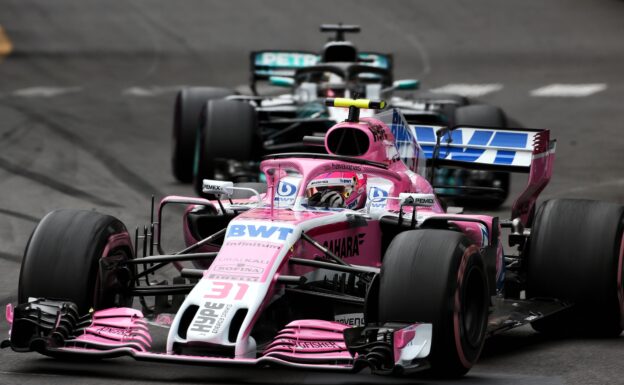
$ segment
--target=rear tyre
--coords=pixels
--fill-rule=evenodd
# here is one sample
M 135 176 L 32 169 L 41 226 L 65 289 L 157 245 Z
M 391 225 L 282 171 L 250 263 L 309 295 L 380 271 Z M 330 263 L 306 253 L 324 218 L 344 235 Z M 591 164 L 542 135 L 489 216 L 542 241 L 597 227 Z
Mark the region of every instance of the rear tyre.
M 18 289 L 18 303 L 26 303 L 30 297 L 64 300 L 75 303 L 82 314 L 86 314 L 89 310 L 131 305 L 133 299 L 127 292 L 131 284 L 131 273 L 127 268 L 119 266 L 117 262 L 133 258 L 133 250 L 130 237 L 124 225 L 118 219 L 92 211 L 72 210 L 57 210 L 46 215 L 35 228 L 26 247 L 21 268 Z
M 193 165 L 198 133 L 200 126 L 200 119 L 201 111 L 207 100 L 218 99 L 224 98 L 235 93 L 234 91 L 228 89 L 211 87 L 191 87 L 180 90 L 176 97 L 174 112 L 172 149 L 172 167 L 174 176 L 182 183 L 191 183 L 193 180 Z
M 477 126 L 487 128 L 507 128 L 507 118 L 502 110 L 498 107 L 487 105 L 470 105 L 457 108 L 455 111 L 454 126 Z M 487 172 L 484 179 L 482 173 L 478 175 L 478 180 L 476 175 L 472 175 L 468 172 L 463 179 L 467 179 L 475 181 L 477 185 L 488 185 L 485 187 L 496 187 L 501 189 L 502 193 L 494 196 L 484 201 L 476 201 L 469 198 L 462 200 L 458 200 L 460 205 L 480 206 L 484 208 L 491 209 L 497 208 L 504 203 L 509 194 L 510 184 L 510 174 L 503 172 Z
M 194 183 L 197 194 L 202 195 L 202 179 L 214 179 L 217 168 L 217 160 L 225 160 L 248 161 L 252 158 L 254 148 L 253 144 L 258 141 L 257 134 L 257 125 L 255 109 L 249 103 L 231 100 L 212 100 L 207 102 L 202 113 L 202 126 L 198 140 L 198 148 L 195 155 L 194 176 Z
M 612 203 L 585 200 L 555 199 L 543 203 L 537 211 L 529 240 L 527 276 L 527 298 L 543 297 L 571 301 L 575 306 L 532 323 L 534 330 L 550 334 L 578 334 L 602 337 L 618 337 L 623 329 L 622 314 L 624 307 L 622 285 L 622 263 L 624 255 L 624 206 Z
M 484 263 L 477 246 L 471 244 L 463 234 L 447 230 L 416 230 L 403 232 L 396 236 L 386 251 L 381 271 L 378 297 L 377 318 L 380 323 L 389 322 L 399 322 L 410 323 L 421 322 L 433 324 L 432 350 L 429 359 L 432 373 L 438 376 L 449 377 L 456 377 L 464 375 L 478 359 L 485 339 L 489 305 L 487 282 Z

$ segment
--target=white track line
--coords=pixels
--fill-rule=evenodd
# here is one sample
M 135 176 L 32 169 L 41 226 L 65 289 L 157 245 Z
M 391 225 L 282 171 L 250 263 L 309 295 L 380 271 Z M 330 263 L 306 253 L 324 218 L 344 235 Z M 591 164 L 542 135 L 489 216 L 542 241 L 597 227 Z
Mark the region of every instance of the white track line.
M 53 97 L 66 94 L 79 92 L 82 91 L 82 87 L 57 87 L 39 86 L 16 90 L 11 93 L 15 96 L 22 97 Z
M 146 97 L 150 97 L 159 96 L 164 94 L 176 92 L 186 86 L 178 85 L 176 86 L 161 86 L 139 87 L 138 86 L 127 88 L 121 92 L 124 96 Z
M 498 83 L 488 84 L 467 84 L 459 83 L 457 84 L 450 84 L 437 88 L 431 90 L 432 92 L 445 93 L 450 93 L 457 94 L 468 97 L 480 97 L 493 92 L 500 91 L 503 87 L 503 85 Z
M 607 85 L 603 83 L 594 83 L 592 84 L 551 84 L 531 91 L 529 95 L 536 97 L 586 97 L 599 92 L 604 91 L 607 87 Z

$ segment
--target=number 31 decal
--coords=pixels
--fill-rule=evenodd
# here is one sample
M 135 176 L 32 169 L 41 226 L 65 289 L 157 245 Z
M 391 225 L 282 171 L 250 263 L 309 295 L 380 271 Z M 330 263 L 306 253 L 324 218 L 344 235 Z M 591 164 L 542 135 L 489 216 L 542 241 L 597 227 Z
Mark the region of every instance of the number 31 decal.
M 235 284 L 228 282 L 213 282 L 212 287 L 209 293 L 204 295 L 204 298 L 221 299 L 229 298 L 233 288 L 234 288 Z M 234 291 L 234 300 L 242 300 L 248 289 L 249 285 L 245 283 L 236 283 L 237 288 Z

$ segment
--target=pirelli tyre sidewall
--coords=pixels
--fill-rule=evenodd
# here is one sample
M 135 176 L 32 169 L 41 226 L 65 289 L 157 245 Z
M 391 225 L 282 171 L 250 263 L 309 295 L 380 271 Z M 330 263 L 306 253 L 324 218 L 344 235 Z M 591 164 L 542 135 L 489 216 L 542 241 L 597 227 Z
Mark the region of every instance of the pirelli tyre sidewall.
M 380 323 L 391 322 L 413 323 L 420 322 L 433 324 L 432 350 L 428 359 L 431 365 L 431 371 L 435 376 L 452 377 L 464 375 L 476 362 L 481 352 L 485 340 L 489 306 L 489 299 L 484 262 L 477 246 L 471 244 L 463 234 L 454 231 L 426 229 L 402 232 L 393 239 L 385 254 L 380 276 L 376 317 Z
M 201 125 L 200 120 L 201 111 L 207 101 L 214 99 L 221 99 L 236 93 L 232 90 L 223 88 L 209 87 L 189 87 L 179 91 L 175 98 L 172 140 L 172 167 L 173 173 L 176 179 L 183 183 L 191 183 L 193 180 L 193 166 L 197 139 Z
M 195 154 L 194 173 L 194 184 L 197 194 L 202 195 L 202 179 L 214 179 L 217 175 L 217 168 L 220 161 L 231 160 L 245 162 L 254 158 L 256 148 L 260 142 L 257 127 L 257 118 L 255 108 L 245 101 L 227 100 L 211 100 L 206 103 L 201 115 L 202 128 L 200 130 L 197 147 Z M 227 175 L 227 170 L 219 170 L 223 173 L 220 177 L 230 179 L 232 175 Z
M 131 239 L 123 223 L 114 217 L 88 210 L 57 210 L 48 214 L 42 219 L 34 230 L 27 245 L 22 262 L 18 288 L 18 302 L 25 303 L 31 297 L 70 301 L 76 304 L 82 314 L 86 314 L 91 308 L 97 309 L 131 305 L 132 298 L 127 292 L 131 284 L 131 271 L 118 263 L 134 257 Z
M 534 329 L 549 334 L 571 334 L 601 337 L 618 337 L 623 329 L 624 299 L 622 289 L 622 277 L 624 250 L 624 206 L 618 204 L 586 200 L 564 199 L 555 199 L 544 202 L 537 210 L 529 239 L 527 261 L 527 298 L 553 298 L 574 304 L 571 308 L 533 322 Z

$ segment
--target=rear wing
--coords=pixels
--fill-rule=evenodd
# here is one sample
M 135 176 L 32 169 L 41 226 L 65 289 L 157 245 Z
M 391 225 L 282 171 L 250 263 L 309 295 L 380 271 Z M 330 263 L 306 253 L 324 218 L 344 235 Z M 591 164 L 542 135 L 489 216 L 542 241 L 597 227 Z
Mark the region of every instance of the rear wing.
M 417 141 L 423 150 L 427 159 L 433 159 L 438 136 L 440 141 L 437 155 L 434 163 L 441 166 L 514 172 L 530 172 L 533 153 L 542 151 L 543 137 L 549 137 L 549 130 L 525 129 L 505 129 L 461 126 L 448 131 L 446 127 L 410 125 L 411 129 Z
M 424 151 L 426 157 L 434 166 L 467 168 L 465 169 L 529 173 L 528 183 L 524 191 L 516 200 L 512 208 L 512 218 L 520 218 L 524 225 L 528 226 L 532 220 L 536 200 L 551 178 L 556 146 L 556 141 L 550 139 L 550 131 L 545 129 L 509 129 L 462 126 L 449 130 L 445 127 L 411 125 L 410 127 L 418 143 Z
M 251 51 L 250 58 L 252 90 L 255 86 L 255 83 L 259 80 L 265 80 L 272 76 L 285 76 L 289 77 L 294 76 L 297 69 L 314 65 L 320 63 L 320 54 L 308 51 L 278 50 Z M 385 69 L 392 70 L 393 64 L 393 57 L 389 54 L 374 52 L 359 52 L 358 56 L 362 63 L 372 66 Z

